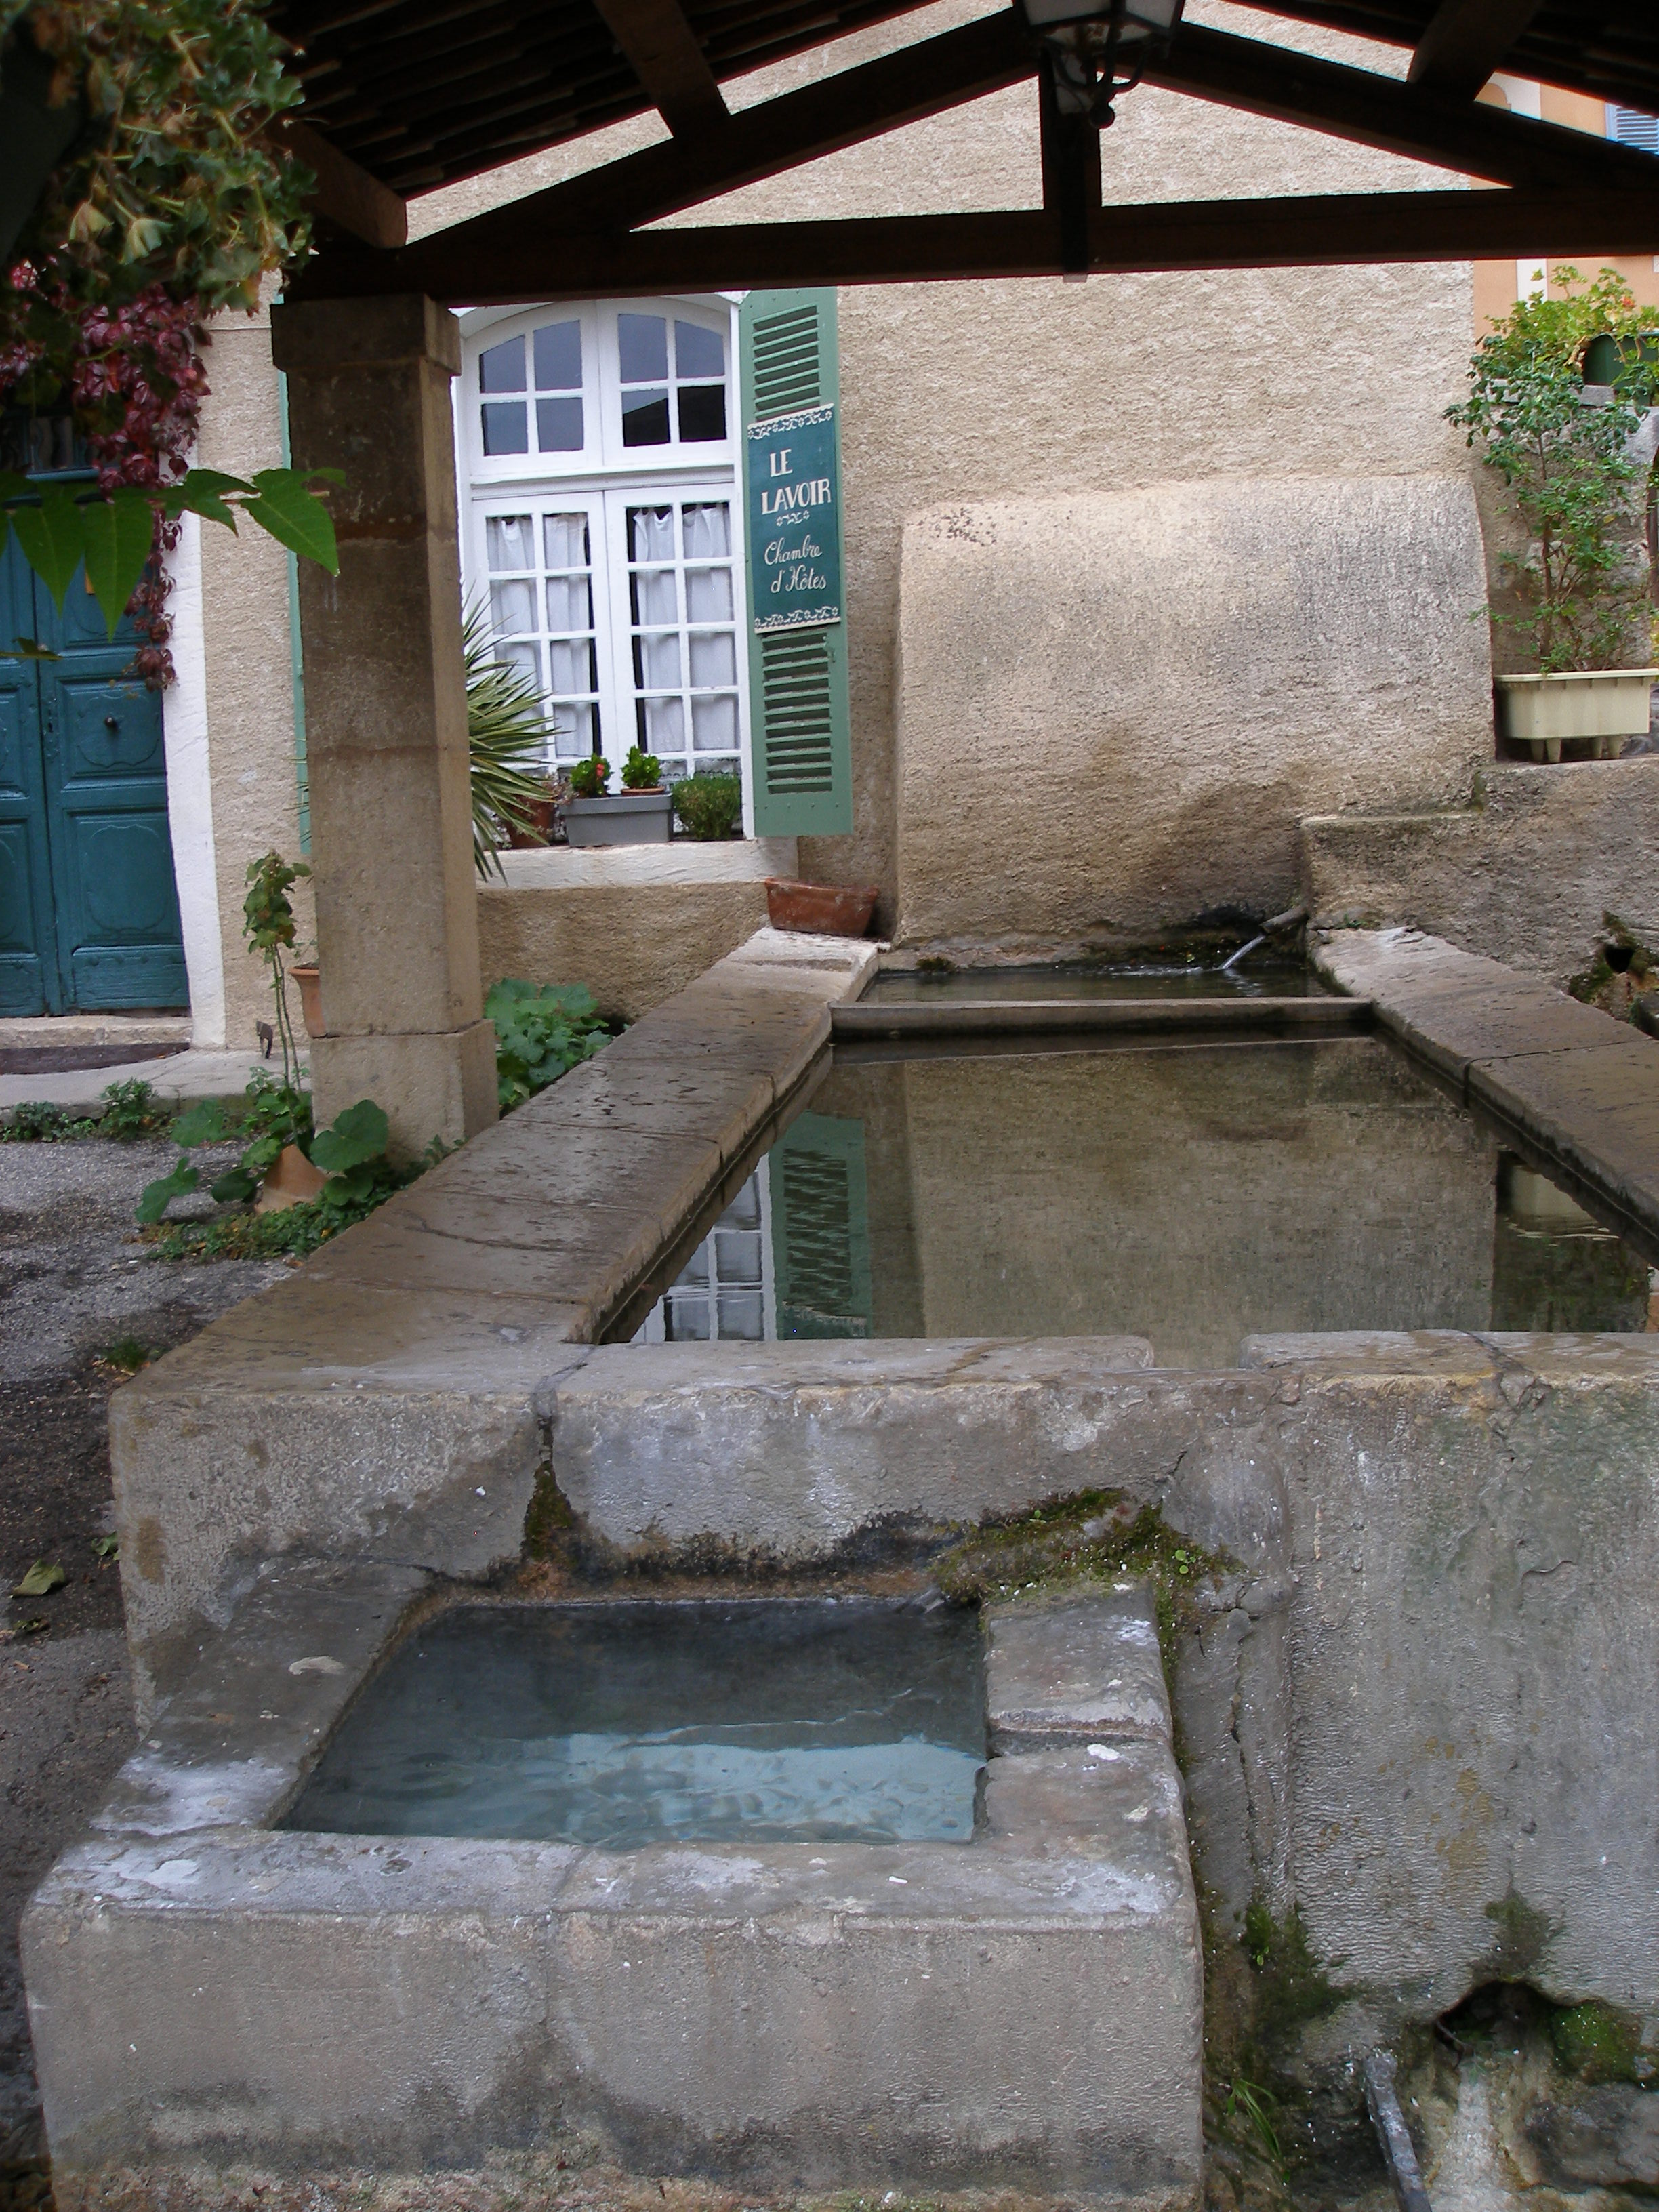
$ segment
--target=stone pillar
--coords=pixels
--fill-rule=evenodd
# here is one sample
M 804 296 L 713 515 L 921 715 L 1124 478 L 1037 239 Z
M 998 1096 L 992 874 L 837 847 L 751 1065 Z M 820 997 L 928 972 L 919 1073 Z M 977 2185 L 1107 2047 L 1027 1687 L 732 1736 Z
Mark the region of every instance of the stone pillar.
M 493 1027 L 483 1018 L 462 653 L 456 482 L 449 382 L 461 365 L 457 322 L 428 298 L 411 296 L 281 305 L 272 314 L 273 357 L 287 375 L 294 465 L 340 469 L 346 481 L 331 494 L 341 552 L 337 578 L 310 562 L 298 564 L 321 1004 L 327 1035 L 312 1043 L 314 1108 L 319 1126 L 362 1097 L 373 1097 L 389 1114 L 394 1158 L 415 1156 L 436 1135 L 454 1144 L 496 1119 Z

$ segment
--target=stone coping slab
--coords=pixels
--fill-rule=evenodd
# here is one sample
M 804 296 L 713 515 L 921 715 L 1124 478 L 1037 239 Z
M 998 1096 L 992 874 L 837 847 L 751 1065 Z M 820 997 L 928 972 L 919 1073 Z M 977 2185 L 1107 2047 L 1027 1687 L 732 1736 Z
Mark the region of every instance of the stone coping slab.
M 268 1292 L 246 1303 L 123 1389 L 112 1412 L 112 1449 L 125 1605 L 140 1714 L 147 1713 L 268 1559 L 283 1551 L 377 1544 L 402 1516 L 418 1512 L 422 1543 L 451 1531 L 473 1572 L 513 1553 L 518 1539 L 492 1501 L 518 1498 L 520 1528 L 540 1451 L 536 1395 L 587 1344 L 644 1295 L 827 1047 L 830 1004 L 863 990 L 878 962 L 874 943 L 763 930 L 568 1076 L 439 1164 Z M 474 1516 L 468 1501 L 482 1491 L 493 1510 Z
M 1195 2207 L 1200 2178 L 1201 1968 L 1179 1779 L 1164 1733 L 1114 1723 L 1109 1681 L 1139 1662 L 1146 1593 L 1108 1594 L 1095 1607 L 1006 1609 L 987 1667 L 992 1721 L 1058 1685 L 1039 1747 L 990 1759 L 982 1824 L 972 1844 L 664 1845 L 629 1853 L 471 1838 L 360 1837 L 273 1830 L 355 1692 L 435 1595 L 433 1578 L 411 1571 L 293 1560 L 265 1575 L 122 1771 L 90 1837 L 63 1857 L 28 1908 L 22 1942 L 55 2174 L 70 2185 L 107 2166 L 184 2155 L 301 2170 L 349 2154 L 404 2170 L 546 2143 L 578 2129 L 625 2163 L 783 2187 L 1013 2185 L 1140 2209 Z M 1089 1653 L 1101 1683 L 1077 1679 Z
M 1154 1595 L 1146 1581 L 1128 1579 L 1079 1595 L 1054 1595 L 985 1607 L 988 1717 L 993 1750 L 1010 1753 L 1104 1740 L 1090 1755 L 1108 1760 L 1119 1755 L 1109 1747 L 1127 1737 L 1170 1746 L 1173 1728 L 1160 1650 Z
M 1413 929 L 1334 932 L 1313 949 L 1314 965 L 1326 981 L 1372 1000 L 1377 1022 L 1444 1078 L 1465 1104 L 1476 1105 L 1518 1138 L 1523 1149 L 1612 1225 L 1636 1235 L 1652 1254 L 1659 1255 L 1659 1042 L 1542 983 Z

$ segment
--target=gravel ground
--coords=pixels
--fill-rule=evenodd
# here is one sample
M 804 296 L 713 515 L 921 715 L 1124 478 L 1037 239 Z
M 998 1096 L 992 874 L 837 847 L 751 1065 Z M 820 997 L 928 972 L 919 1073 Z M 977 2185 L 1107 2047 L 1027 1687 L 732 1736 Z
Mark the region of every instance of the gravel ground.
M 33 1886 L 88 1819 L 133 1741 L 118 1568 L 93 1548 L 112 1525 L 106 1414 L 108 1393 L 123 1377 L 98 1354 L 126 1337 L 157 1353 L 191 1337 L 208 1320 L 287 1272 L 283 1262 L 167 1263 L 134 1240 L 133 1208 L 143 1184 L 170 1169 L 178 1153 L 164 1140 L 124 1145 L 94 1139 L 62 1144 L 0 1144 L 0 2208 L 31 2203 L 41 2194 L 38 2107 L 15 1948 L 16 1920 Z M 46 1597 L 13 1598 L 12 1588 L 37 1559 L 64 1566 L 68 1583 Z M 234 1148 L 197 1158 L 218 1168 L 234 1158 Z

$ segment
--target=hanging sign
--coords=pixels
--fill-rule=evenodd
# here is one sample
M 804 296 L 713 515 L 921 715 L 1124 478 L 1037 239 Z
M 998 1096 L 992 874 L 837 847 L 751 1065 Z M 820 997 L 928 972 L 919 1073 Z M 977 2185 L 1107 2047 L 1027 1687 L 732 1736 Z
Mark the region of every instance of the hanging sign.
M 831 624 L 841 621 L 842 563 L 837 446 L 833 404 L 750 424 L 747 435 L 749 556 L 754 629 L 757 634 Z

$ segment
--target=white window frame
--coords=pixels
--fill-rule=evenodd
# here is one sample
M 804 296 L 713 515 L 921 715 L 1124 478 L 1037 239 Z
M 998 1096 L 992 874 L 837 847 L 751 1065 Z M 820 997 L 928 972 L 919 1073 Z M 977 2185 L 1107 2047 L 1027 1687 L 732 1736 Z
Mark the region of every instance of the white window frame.
M 513 511 L 514 500 L 545 501 L 564 494 L 609 494 L 604 550 L 594 547 L 596 620 L 607 624 L 600 637 L 602 744 L 615 769 L 635 738 L 625 545 L 613 542 L 624 500 L 637 504 L 653 494 L 683 499 L 705 490 L 730 502 L 739 754 L 743 769 L 744 836 L 753 838 L 756 761 L 747 644 L 745 513 L 743 493 L 738 303 L 736 295 L 528 304 L 463 313 L 463 372 L 453 388 L 458 464 L 465 514 L 461 544 L 464 594 L 489 602 L 484 521 L 489 514 Z M 727 435 L 720 443 L 627 448 L 621 444 L 621 375 L 615 317 L 626 313 L 657 313 L 720 330 L 726 342 Z M 577 319 L 582 331 L 585 447 L 580 453 L 487 456 L 483 453 L 477 361 L 483 350 L 523 334 L 530 360 L 530 333 L 541 324 Z M 526 390 L 531 438 L 534 436 L 534 392 Z
M 734 1200 L 733 1207 L 724 1213 L 689 1260 L 669 1294 L 659 1299 L 630 1340 L 635 1343 L 661 1344 L 668 1341 L 666 1325 L 667 1297 L 678 1290 L 700 1262 L 703 1271 L 703 1285 L 684 1285 L 693 1297 L 705 1288 L 713 1326 L 709 1340 L 678 1339 L 674 1341 L 755 1341 L 751 1339 L 720 1338 L 718 1297 L 721 1287 L 716 1237 L 720 1229 L 739 1226 L 729 1218 L 738 1201 Z M 777 1341 L 775 1263 L 773 1245 L 769 1158 L 762 1157 L 749 1181 L 757 1187 L 761 1242 L 761 1290 L 763 1304 L 763 1342 Z M 745 1282 L 726 1287 L 752 1288 Z

